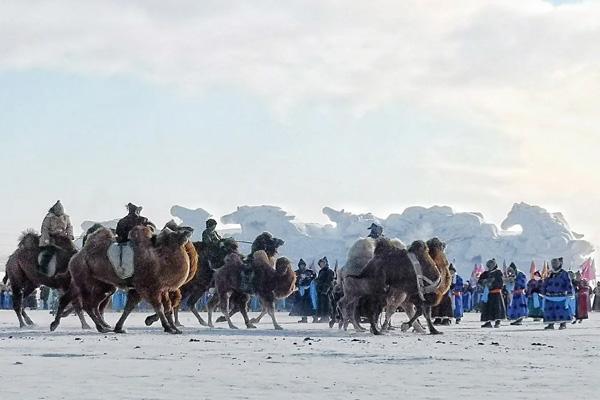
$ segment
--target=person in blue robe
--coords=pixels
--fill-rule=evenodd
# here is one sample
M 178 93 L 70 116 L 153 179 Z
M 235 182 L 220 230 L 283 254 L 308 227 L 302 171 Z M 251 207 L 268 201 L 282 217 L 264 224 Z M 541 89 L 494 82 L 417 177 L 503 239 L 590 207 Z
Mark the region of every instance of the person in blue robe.
M 544 322 L 549 323 L 544 329 L 554 329 L 555 323 L 560 323 L 559 329 L 566 329 L 566 323 L 571 321 L 573 317 L 572 311 L 569 306 L 573 292 L 573 287 L 571 279 L 567 271 L 563 270 L 563 258 L 551 259 L 551 271 L 548 277 L 544 280 L 543 287 L 543 293 L 545 297 L 544 308 Z
M 515 264 L 511 263 L 508 269 L 515 276 L 514 283 L 512 287 L 512 292 L 511 301 L 508 308 L 508 318 L 513 321 L 510 325 L 521 325 L 524 318 L 528 316 L 527 298 L 526 293 L 527 280 L 526 276 L 522 271 L 518 270 Z
M 469 281 L 463 283 L 463 291 L 462 295 L 463 305 L 463 312 L 471 312 L 473 307 L 472 304 L 473 297 L 472 293 L 472 289 L 470 285 Z
M 454 316 L 456 324 L 459 324 L 464 314 L 463 295 L 464 285 L 463 280 L 456 272 L 456 271 L 452 265 L 451 273 L 453 274 L 453 282 L 451 288 L 454 306 Z
M 294 298 L 294 304 L 290 313 L 291 316 L 299 316 L 302 318 L 297 322 L 302 323 L 308 323 L 307 316 L 315 316 L 315 308 L 312 301 L 310 287 L 316 276 L 315 272 L 308 268 L 304 260 L 300 259 L 296 273 L 296 279 L 297 291 Z

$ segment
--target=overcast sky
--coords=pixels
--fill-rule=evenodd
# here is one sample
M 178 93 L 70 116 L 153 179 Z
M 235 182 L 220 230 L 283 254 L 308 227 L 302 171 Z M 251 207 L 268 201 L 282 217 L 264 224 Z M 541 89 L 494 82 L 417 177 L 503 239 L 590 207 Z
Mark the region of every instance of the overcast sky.
M 59 198 L 77 226 L 83 219 L 104 220 L 123 216 L 127 201 L 143 204 L 148 215 L 162 225 L 172 204 L 201 208 L 220 216 L 239 205 L 272 204 L 282 206 L 302 220 L 324 222 L 321 209 L 324 205 L 383 216 L 411 205 L 449 205 L 460 211 L 481 211 L 491 221 L 499 223 L 515 201 L 524 201 L 564 213 L 574 229 L 600 244 L 598 152 L 600 116 L 600 2 L 523 0 L 387 1 L 127 1 L 6 1 L 0 3 L 0 209 L 0 251 L 13 248 L 19 231 L 30 226 L 38 229 L 46 210 Z

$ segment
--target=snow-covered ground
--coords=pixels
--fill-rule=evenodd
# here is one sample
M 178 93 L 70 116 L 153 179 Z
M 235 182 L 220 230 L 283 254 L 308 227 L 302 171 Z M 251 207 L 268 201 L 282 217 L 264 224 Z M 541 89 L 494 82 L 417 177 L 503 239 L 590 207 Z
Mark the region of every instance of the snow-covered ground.
M 330 329 L 324 324 L 299 325 L 294 317 L 278 314 L 285 331 L 274 331 L 269 321 L 264 319 L 257 330 L 230 330 L 224 327 L 214 329 L 200 328 L 191 313 L 183 313 L 182 321 L 186 326 L 184 335 L 165 335 L 159 327 L 146 328 L 143 323 L 144 314 L 133 314 L 128 321 L 129 334 L 99 334 L 94 331 L 80 331 L 76 317 L 67 318 L 55 333 L 50 333 L 47 329 L 52 317 L 46 312 L 34 311 L 30 315 L 39 326 L 23 330 L 16 328 L 16 319 L 12 311 L 2 310 L 0 314 L 0 399 L 162 399 L 166 398 L 221 399 L 365 399 L 375 397 L 386 399 L 442 399 L 461 397 L 496 399 L 524 398 L 543 399 L 595 398 L 600 370 L 600 315 L 594 313 L 589 320 L 563 331 L 543 331 L 541 323 L 527 322 L 524 326 L 487 330 L 479 329 L 478 314 L 468 314 L 462 324 L 443 328 L 445 334 L 440 336 L 396 332 L 380 337 Z M 117 320 L 118 314 L 109 314 L 107 319 L 111 324 Z

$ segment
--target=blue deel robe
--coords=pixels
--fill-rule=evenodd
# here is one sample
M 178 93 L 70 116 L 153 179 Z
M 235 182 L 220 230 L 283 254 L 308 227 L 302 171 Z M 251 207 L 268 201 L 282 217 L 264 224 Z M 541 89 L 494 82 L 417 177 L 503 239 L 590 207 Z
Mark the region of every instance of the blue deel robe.
M 573 292 L 573 286 L 568 273 L 561 269 L 551 273 L 549 277 L 544 280 L 543 292 L 545 297 L 544 306 L 544 322 L 552 323 L 557 322 L 568 322 L 572 320 L 573 316 L 572 312 L 569 306 Z
M 516 320 L 520 318 L 528 317 L 527 296 L 526 297 L 527 280 L 526 276 L 522 271 L 517 271 L 512 294 L 513 294 L 511 302 L 508 309 L 508 318 L 511 320 Z
M 455 280 L 451 288 L 453 298 L 454 306 L 454 318 L 458 319 L 462 318 L 464 313 L 463 296 L 463 286 L 464 288 L 463 279 L 459 275 L 455 275 Z

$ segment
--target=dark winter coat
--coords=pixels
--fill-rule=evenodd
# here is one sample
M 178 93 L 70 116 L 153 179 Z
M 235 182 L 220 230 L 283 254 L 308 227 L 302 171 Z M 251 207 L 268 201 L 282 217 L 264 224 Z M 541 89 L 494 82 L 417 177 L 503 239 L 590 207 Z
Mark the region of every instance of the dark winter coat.
M 525 274 L 521 271 L 517 271 L 512 294 L 512 300 L 508 308 L 508 315 L 509 319 L 514 320 L 528 316 L 528 311 L 526 291 L 527 279 Z
M 128 241 L 128 235 L 131 230 L 135 227 L 139 225 L 149 225 L 154 226 L 147 218 L 137 215 L 134 213 L 130 213 L 125 217 L 120 220 L 117 224 L 116 230 L 117 240 L 118 243 L 124 243 Z
M 496 269 L 492 271 L 484 271 L 479 278 L 479 283 L 484 289 L 484 293 L 487 293 L 487 300 L 481 304 L 481 321 L 484 322 L 506 319 L 506 308 L 502 294 L 503 282 L 503 274 L 501 270 Z

